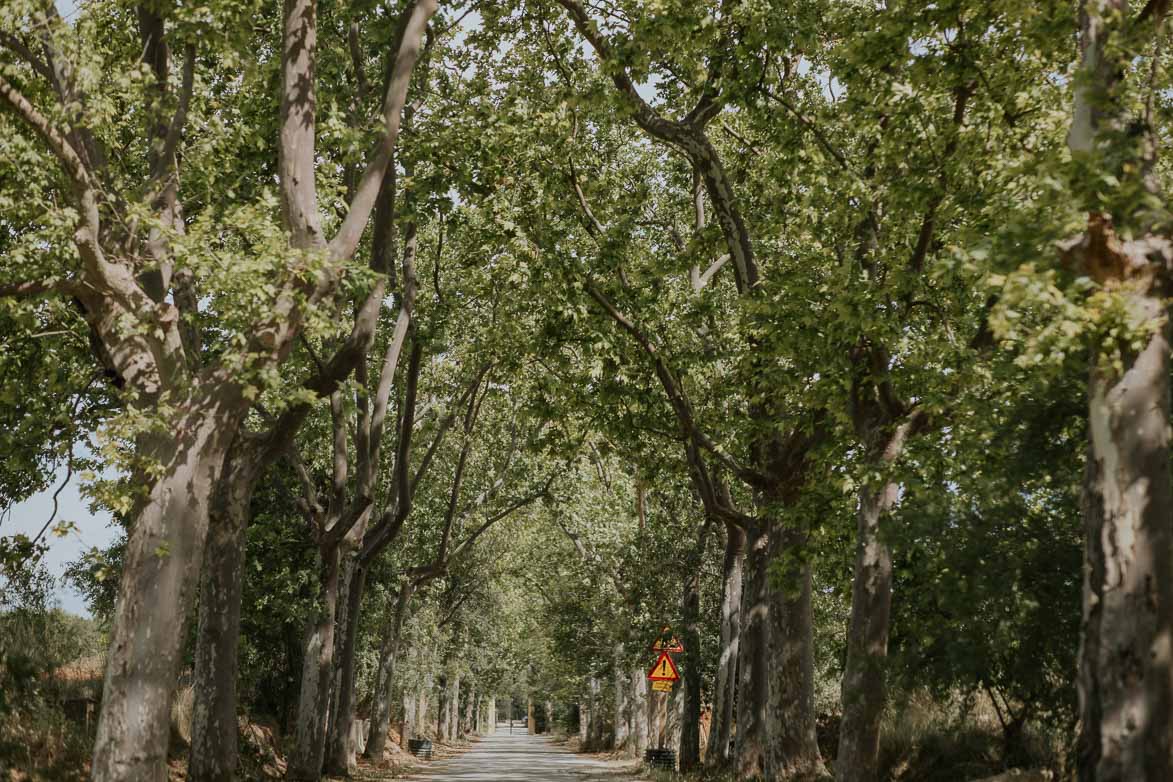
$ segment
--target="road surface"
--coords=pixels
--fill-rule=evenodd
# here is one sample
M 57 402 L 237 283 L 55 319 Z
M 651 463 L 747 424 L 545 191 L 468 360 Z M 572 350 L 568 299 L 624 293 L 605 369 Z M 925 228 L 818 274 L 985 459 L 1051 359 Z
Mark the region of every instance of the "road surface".
M 583 782 L 587 780 L 606 780 L 610 782 L 630 782 L 632 777 L 624 773 L 620 765 L 572 753 L 544 736 L 531 736 L 524 733 L 525 727 L 515 726 L 511 736 L 506 725 L 499 725 L 496 732 L 482 738 L 468 751 L 458 756 L 442 761 L 437 761 L 434 766 L 410 777 L 421 782 Z

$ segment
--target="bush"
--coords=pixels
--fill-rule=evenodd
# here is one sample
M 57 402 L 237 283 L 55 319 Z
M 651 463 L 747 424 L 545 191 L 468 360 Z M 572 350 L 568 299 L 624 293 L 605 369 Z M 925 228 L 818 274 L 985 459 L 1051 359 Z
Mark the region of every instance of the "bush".
M 51 603 L 50 595 L 54 582 L 35 561 L 21 570 L 8 569 L 0 579 L 0 779 L 63 780 L 84 779 L 97 721 L 88 718 L 100 692 L 104 638 L 92 621 L 68 614 Z M 66 704 L 81 706 L 74 718 L 67 717 Z

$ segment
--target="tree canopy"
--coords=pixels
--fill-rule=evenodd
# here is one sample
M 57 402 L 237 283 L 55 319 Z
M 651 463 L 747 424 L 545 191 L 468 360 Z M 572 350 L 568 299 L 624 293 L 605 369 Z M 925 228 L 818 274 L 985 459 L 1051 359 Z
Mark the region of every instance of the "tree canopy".
M 51 0 L 9 0 L 0 10 L 0 507 L 80 481 L 90 502 L 118 520 L 120 539 L 69 567 L 108 645 L 97 720 L 73 738 L 93 745 L 92 780 L 163 780 L 176 745 L 167 721 L 179 691 L 191 688 L 184 752 L 192 781 L 250 774 L 239 725 L 263 719 L 278 727 L 288 780 L 350 774 L 414 735 L 453 741 L 491 729 L 502 704 L 522 704 L 541 730 L 577 731 L 583 747 L 675 748 L 679 770 L 749 779 L 959 779 L 1024 766 L 1084 780 L 1168 780 L 1173 774 L 1173 548 L 1167 298 L 1173 263 L 1165 150 L 1173 109 L 1163 2 L 954 0 L 512 0 L 455 4 L 434 0 L 83 0 L 66 17 Z M 8 534 L 0 521 L 0 752 L 56 707 L 44 681 L 96 642 L 46 605 L 45 547 L 75 521 L 48 517 L 39 536 Z M 673 692 L 648 689 L 653 640 L 681 640 Z M 65 773 L 29 758 L 28 775 Z

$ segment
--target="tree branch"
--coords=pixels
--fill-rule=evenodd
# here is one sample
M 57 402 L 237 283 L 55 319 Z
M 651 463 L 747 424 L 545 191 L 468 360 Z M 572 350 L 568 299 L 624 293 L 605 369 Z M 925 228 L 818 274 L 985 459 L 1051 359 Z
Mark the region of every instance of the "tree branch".
M 318 494 L 311 475 L 296 446 L 291 443 L 285 452 L 286 456 L 298 479 L 303 491 L 303 497 L 298 499 L 298 504 L 310 525 L 316 539 L 320 539 L 324 531 L 322 527 L 324 511 L 318 499 Z
M 319 545 L 326 548 L 334 546 L 345 537 L 358 522 L 362 520 L 369 510 L 372 504 L 372 499 L 367 496 L 359 496 L 351 503 L 343 514 L 323 533 Z
M 81 284 L 70 280 L 40 280 L 9 283 L 0 283 L 0 298 L 32 298 L 49 294 L 58 294 L 76 296 L 81 288 Z
M 557 475 L 553 473 L 541 490 L 519 499 L 501 511 L 491 516 L 473 533 L 458 545 L 451 554 L 450 561 L 456 559 L 466 550 L 474 544 L 476 540 L 495 524 L 511 515 L 519 510 L 548 495 L 550 486 Z
M 480 368 L 472 383 L 464 390 L 449 412 L 441 421 L 430 445 L 419 465 L 410 483 L 410 489 L 413 494 L 433 461 L 434 456 L 448 431 L 455 422 L 457 410 L 464 405 L 469 396 L 479 385 L 481 377 L 491 368 L 492 364 L 486 361 Z
M 483 379 L 482 375 L 469 400 L 463 424 L 464 439 L 454 472 L 447 509 L 445 515 L 444 526 L 436 560 L 445 564 L 448 560 L 448 548 L 455 519 L 465 472 L 474 441 L 472 431 L 488 389 L 486 384 L 485 394 L 478 393 L 479 382 Z
M 185 57 L 180 95 L 178 105 L 165 134 L 162 147 L 152 179 L 157 181 L 163 178 L 171 168 L 186 121 L 194 86 L 194 74 L 196 50 L 194 45 L 190 44 L 185 47 Z
M 348 27 L 348 46 L 356 82 L 356 100 L 358 104 L 364 103 L 369 90 L 361 45 L 359 23 L 353 20 Z
M 589 205 L 578 180 L 576 169 L 572 158 L 569 162 L 569 171 L 568 176 L 578 200 L 583 213 L 586 218 L 586 227 L 589 234 L 597 240 L 601 234 L 605 233 L 605 228 L 595 216 Z
M 417 0 L 404 9 L 394 47 L 395 55 L 391 68 L 385 95 L 383 116 L 385 127 L 384 135 L 379 141 L 357 186 L 346 217 L 329 246 L 330 254 L 336 259 L 349 258 L 355 251 L 374 205 L 384 177 L 391 161 L 399 132 L 402 113 L 412 72 L 421 52 L 420 42 L 429 21 L 438 8 L 437 0 Z
M 24 60 L 35 71 L 51 83 L 53 82 L 53 72 L 48 63 L 41 59 L 26 45 L 13 35 L 0 31 L 0 46 L 7 48 Z
M 710 453 L 750 486 L 762 486 L 766 480 L 764 476 L 740 464 L 702 432 L 695 421 L 695 417 L 682 387 L 669 366 L 646 335 L 626 315 L 619 311 L 595 285 L 589 282 L 584 286 L 588 293 L 643 349 L 653 362 L 657 376 L 670 402 L 687 439 L 694 439 L 696 443 Z
M 66 139 L 64 134 L 33 106 L 13 85 L 0 74 L 0 96 L 13 111 L 43 139 L 79 192 L 92 192 L 92 185 L 90 175 L 83 161 Z M 97 215 L 95 205 L 94 212 L 95 223 Z

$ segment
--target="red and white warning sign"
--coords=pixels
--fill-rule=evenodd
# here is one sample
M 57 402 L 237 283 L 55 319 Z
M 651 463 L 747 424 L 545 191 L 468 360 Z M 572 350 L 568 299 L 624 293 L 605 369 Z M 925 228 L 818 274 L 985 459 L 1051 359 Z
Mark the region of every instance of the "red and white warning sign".
M 681 678 L 677 668 L 669 653 L 665 651 L 661 652 L 654 665 L 649 672 L 647 678 L 651 681 L 677 682 Z

